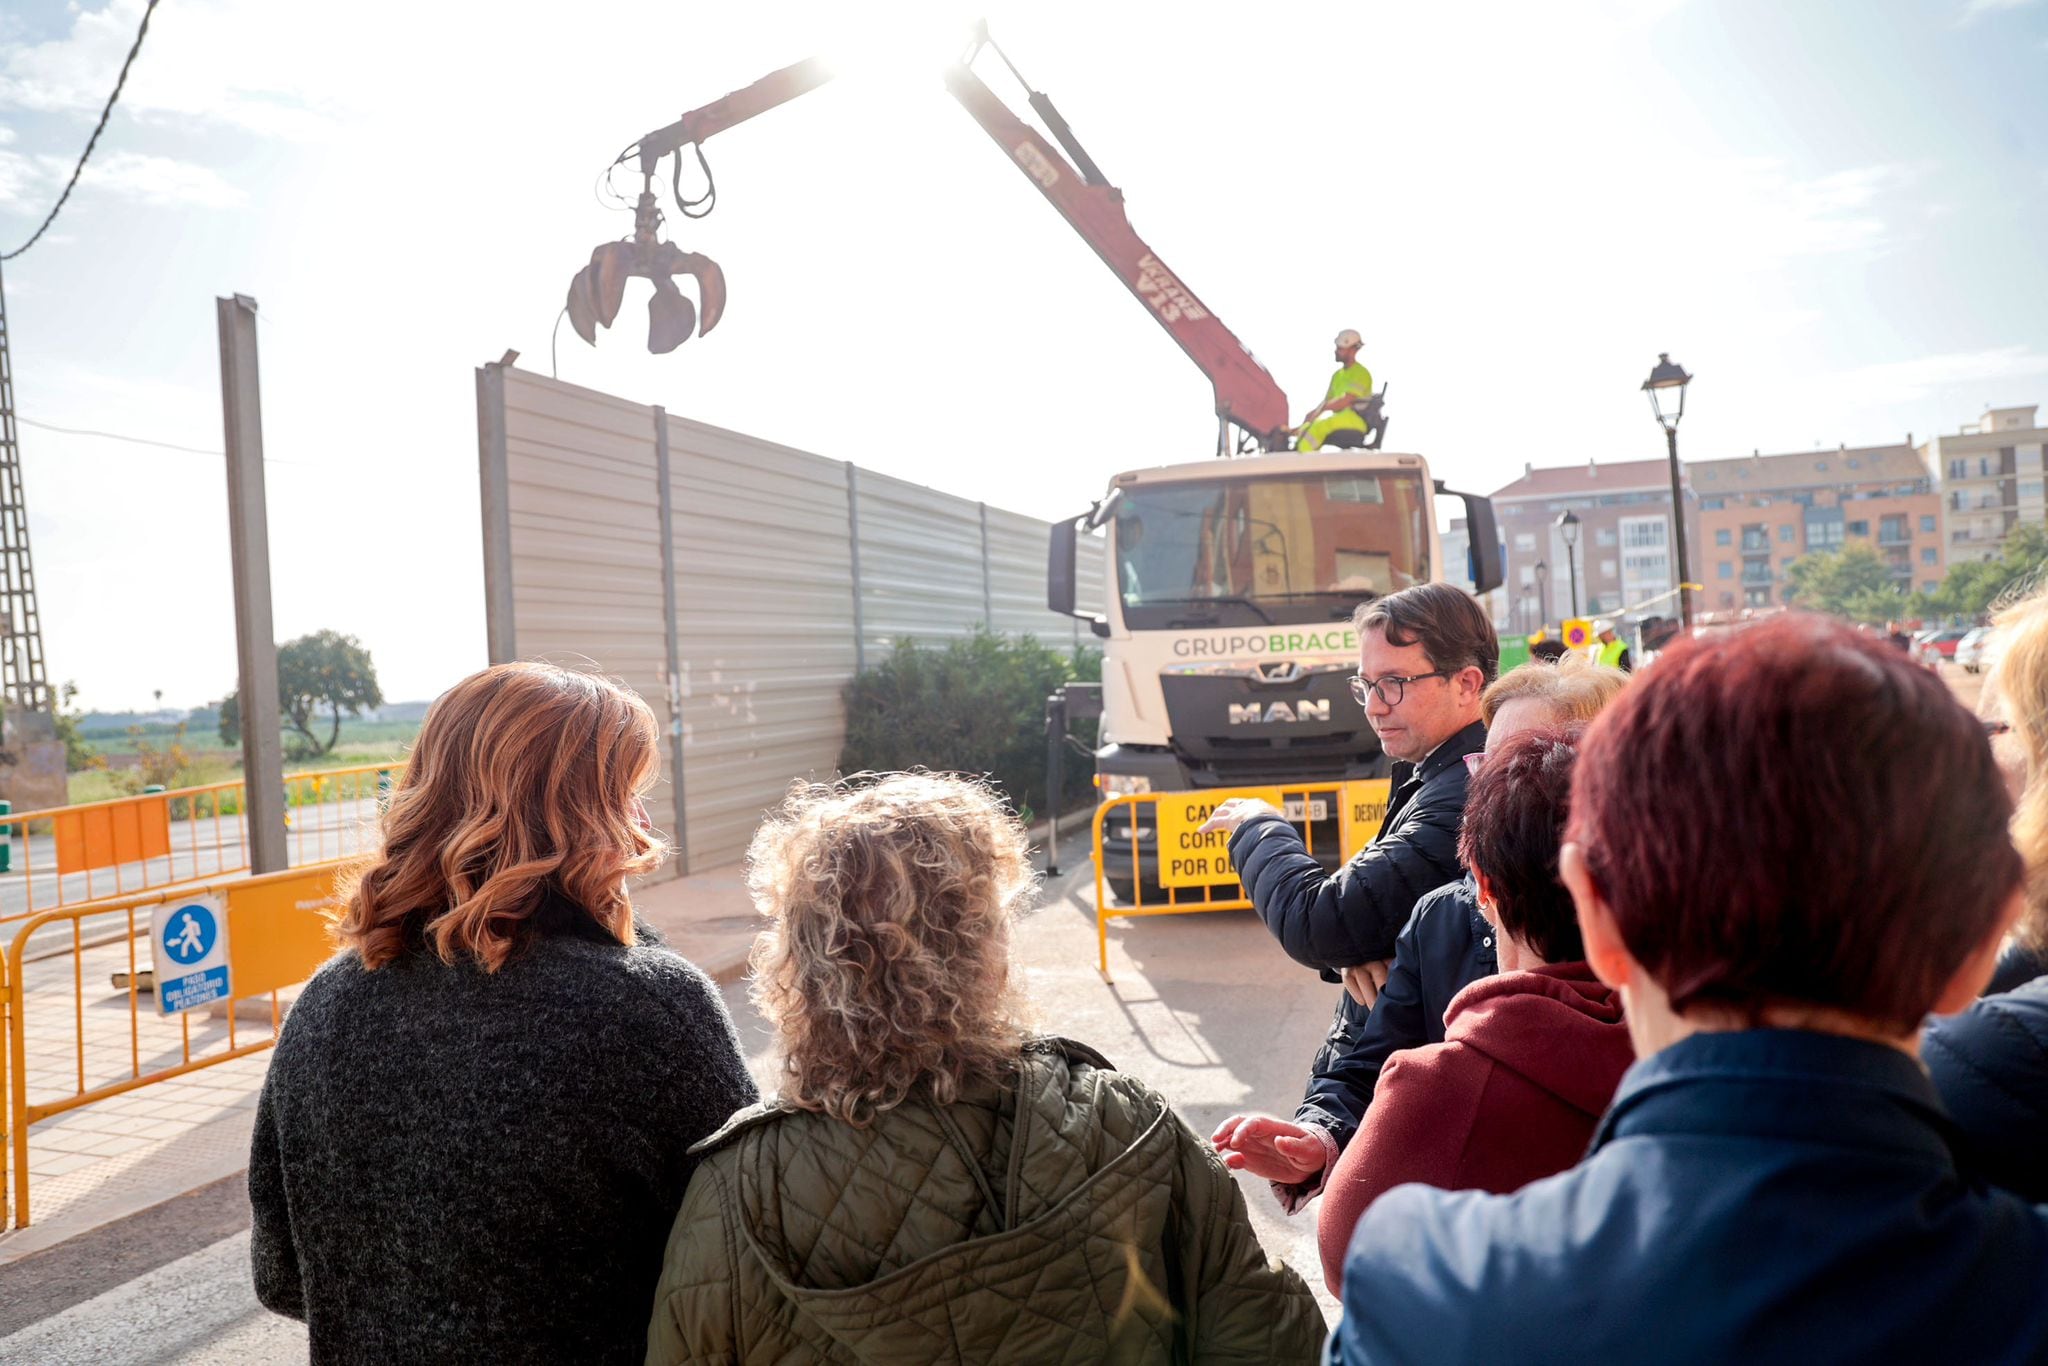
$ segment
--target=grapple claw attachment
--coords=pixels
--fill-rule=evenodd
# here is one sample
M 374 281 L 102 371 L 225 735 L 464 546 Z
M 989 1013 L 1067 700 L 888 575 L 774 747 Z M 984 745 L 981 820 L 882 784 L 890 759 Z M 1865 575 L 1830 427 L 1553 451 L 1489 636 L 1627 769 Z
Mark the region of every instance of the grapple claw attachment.
M 593 250 L 589 268 L 592 278 L 598 321 L 607 328 L 613 324 L 622 305 L 626 279 L 633 272 L 636 249 L 633 244 L 625 242 L 608 242 Z
M 591 278 L 591 267 L 585 267 L 573 277 L 567 294 L 566 309 L 573 328 L 586 343 L 594 344 L 598 315 L 596 298 Z
M 722 317 L 726 301 L 726 287 L 722 269 L 709 257 L 693 252 L 681 252 L 681 268 L 689 271 L 696 278 L 699 288 L 699 334 L 708 334 L 718 323 Z
M 696 329 L 697 310 L 679 290 L 670 276 L 658 274 L 653 277 L 654 293 L 649 305 L 650 319 L 648 349 L 655 354 L 667 354 L 687 340 Z

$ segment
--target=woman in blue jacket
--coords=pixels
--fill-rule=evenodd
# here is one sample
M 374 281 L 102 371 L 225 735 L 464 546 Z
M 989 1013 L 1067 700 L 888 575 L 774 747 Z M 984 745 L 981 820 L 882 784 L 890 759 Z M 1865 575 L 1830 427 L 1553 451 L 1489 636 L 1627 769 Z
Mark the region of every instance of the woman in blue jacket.
M 2048 1211 L 1974 1180 L 1959 1135 L 1916 1056 L 1926 1015 L 1967 1005 L 1984 987 L 2023 902 L 2024 865 L 2005 833 L 2011 807 L 1981 725 L 1938 678 L 1886 646 L 1824 619 L 1792 615 L 1668 651 L 1588 731 L 1559 868 L 1576 904 L 1589 964 L 1622 997 L 1636 1056 L 1580 1165 L 1506 1197 L 1403 1185 L 1382 1196 L 1361 1219 L 1345 1264 L 1344 1317 L 1330 1347 L 1333 1362 L 1702 1363 L 1706 1362 L 2048 1361 Z

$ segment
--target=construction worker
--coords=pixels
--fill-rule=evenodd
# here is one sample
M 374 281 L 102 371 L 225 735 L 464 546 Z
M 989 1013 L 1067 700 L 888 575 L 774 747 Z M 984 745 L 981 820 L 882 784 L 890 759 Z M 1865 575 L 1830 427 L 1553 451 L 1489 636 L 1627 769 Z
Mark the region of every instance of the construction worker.
M 1335 337 L 1335 358 L 1339 367 L 1330 381 L 1325 400 L 1305 416 L 1298 431 L 1297 451 L 1313 451 L 1319 449 L 1333 432 L 1356 431 L 1362 434 L 1370 429 L 1357 409 L 1373 396 L 1373 379 L 1370 371 L 1356 360 L 1363 341 L 1357 330 L 1345 329 Z
M 1598 663 L 1605 666 L 1618 668 L 1626 672 L 1632 672 L 1632 658 L 1627 644 L 1618 638 L 1613 624 L 1610 620 L 1602 619 L 1595 623 L 1596 638 L 1599 644 L 1596 658 Z

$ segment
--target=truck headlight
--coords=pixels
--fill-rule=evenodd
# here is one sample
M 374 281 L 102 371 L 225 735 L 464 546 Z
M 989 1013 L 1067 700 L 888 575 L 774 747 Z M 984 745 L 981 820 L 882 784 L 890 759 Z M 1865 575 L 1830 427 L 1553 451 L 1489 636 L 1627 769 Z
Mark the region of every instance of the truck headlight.
M 1149 778 L 1134 775 L 1098 774 L 1095 781 L 1100 794 L 1105 800 L 1114 798 L 1149 794 L 1153 789 Z

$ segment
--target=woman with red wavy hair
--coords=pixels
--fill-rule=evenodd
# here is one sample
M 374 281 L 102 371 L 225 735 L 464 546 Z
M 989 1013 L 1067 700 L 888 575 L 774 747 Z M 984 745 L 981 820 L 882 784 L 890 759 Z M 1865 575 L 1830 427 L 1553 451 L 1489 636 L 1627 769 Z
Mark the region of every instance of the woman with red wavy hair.
M 659 772 L 655 720 L 641 699 L 605 680 L 539 663 L 498 665 L 464 680 L 433 704 L 382 824 L 382 847 L 350 879 L 336 931 L 342 951 L 309 981 L 283 1028 L 259 1105 L 249 1170 L 254 1278 L 264 1305 L 307 1322 L 314 1361 L 639 1362 L 664 1240 L 695 1162 L 687 1149 L 756 1097 L 721 997 L 705 976 L 635 923 L 626 880 L 657 868 L 666 851 L 640 800 Z

